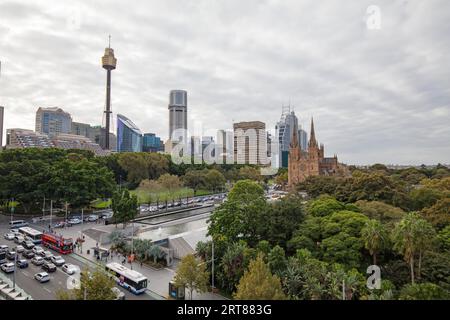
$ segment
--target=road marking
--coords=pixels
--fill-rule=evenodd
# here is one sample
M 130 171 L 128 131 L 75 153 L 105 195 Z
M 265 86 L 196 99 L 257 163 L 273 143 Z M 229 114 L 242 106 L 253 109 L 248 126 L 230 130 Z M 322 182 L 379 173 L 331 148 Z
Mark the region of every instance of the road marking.
M 30 274 L 28 272 L 24 271 L 23 270 L 23 274 L 27 277 L 30 277 Z
M 48 288 L 44 287 L 43 286 L 44 290 L 45 290 L 50 293 L 52 293 Z
M 164 269 L 173 273 L 176 271 L 173 270 L 168 268 L 164 268 Z

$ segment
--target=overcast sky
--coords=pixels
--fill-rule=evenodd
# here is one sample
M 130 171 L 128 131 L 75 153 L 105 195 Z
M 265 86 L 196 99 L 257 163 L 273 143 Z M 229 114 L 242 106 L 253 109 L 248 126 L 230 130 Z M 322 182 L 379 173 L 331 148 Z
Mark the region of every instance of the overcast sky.
M 343 163 L 362 164 L 379 162 L 410 164 L 450 163 L 450 0 L 400 1 L 235 0 L 83 1 L 0 1 L 0 59 L 2 63 L 0 82 L 0 105 L 5 105 L 5 128 L 17 127 L 34 129 L 35 112 L 39 106 L 58 106 L 71 113 L 74 121 L 101 124 L 105 100 L 106 73 L 99 63 L 110 34 L 118 63 L 112 77 L 112 109 L 129 117 L 144 132 L 154 132 L 165 139 L 168 135 L 168 97 L 170 89 L 184 89 L 188 91 L 189 124 L 199 120 L 205 129 L 231 129 L 233 121 L 259 120 L 265 122 L 268 128 L 273 128 L 281 116 L 281 105 L 290 103 L 308 132 L 311 115 L 315 118 L 316 136 L 325 146 L 325 153 L 332 156 L 335 152 Z M 375 12 L 367 13 L 368 5 L 377 5 L 380 10 L 379 24 Z

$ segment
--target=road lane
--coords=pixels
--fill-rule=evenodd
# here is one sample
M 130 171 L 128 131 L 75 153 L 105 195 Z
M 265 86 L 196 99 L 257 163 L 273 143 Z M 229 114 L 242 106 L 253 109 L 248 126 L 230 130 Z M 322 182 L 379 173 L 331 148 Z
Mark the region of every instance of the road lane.
M 31 259 L 27 259 L 29 266 L 24 269 L 16 269 L 16 285 L 29 294 L 36 300 L 57 300 L 57 293 L 64 290 L 67 290 L 67 280 L 69 275 L 62 271 L 61 267 L 57 267 L 56 272 L 49 273 L 50 277 L 50 281 L 46 283 L 41 284 L 36 280 L 34 279 L 34 275 L 39 272 L 43 272 L 42 266 L 36 266 L 31 263 Z M 82 270 L 89 266 L 92 269 L 93 262 L 89 263 L 83 259 L 74 257 L 74 254 L 62 256 L 65 260 L 68 263 L 76 265 Z M 125 295 L 125 299 L 134 300 L 153 300 L 154 298 L 147 294 L 135 295 L 117 285 L 116 285 Z M 0 224 L 0 244 L 5 244 L 9 246 L 9 248 L 14 248 L 18 245 L 12 241 L 4 239 L 3 235 L 9 231 L 9 226 L 3 223 L 4 224 Z M 1 271 L 0 271 L 12 281 L 13 281 L 13 273 L 7 275 Z M 20 253 L 18 258 L 22 259 L 23 257 Z M 55 255 L 59 255 L 57 253 L 52 251 Z

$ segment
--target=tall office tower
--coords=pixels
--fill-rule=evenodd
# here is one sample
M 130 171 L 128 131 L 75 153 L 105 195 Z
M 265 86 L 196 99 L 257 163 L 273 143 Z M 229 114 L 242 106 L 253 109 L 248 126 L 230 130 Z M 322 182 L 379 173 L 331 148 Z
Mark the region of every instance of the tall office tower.
M 290 106 L 282 106 L 282 113 L 280 121 L 276 125 L 276 130 L 278 133 L 279 144 L 280 150 L 279 154 L 280 156 L 279 163 L 281 167 L 288 168 L 288 161 L 289 147 L 293 136 L 294 130 L 298 130 L 298 119 L 294 111 L 290 111 Z
M 307 140 L 308 135 L 306 131 L 302 129 L 299 129 L 298 132 L 300 147 L 302 151 L 307 151 Z
M 172 140 L 172 136 L 173 132 L 177 129 L 183 129 L 187 130 L 187 91 L 181 90 L 171 90 L 170 93 L 168 109 L 169 109 L 169 140 Z M 171 142 L 175 142 L 179 141 L 179 137 L 173 141 Z M 187 139 L 187 136 L 182 138 Z M 184 139 L 185 143 L 188 142 Z
M 253 121 L 249 122 L 233 123 L 234 135 L 234 159 L 239 164 L 266 164 L 267 156 L 267 134 L 265 128 L 265 123 L 258 121 Z
M 229 130 L 218 130 L 217 134 L 216 143 L 216 159 L 217 163 L 222 164 L 234 164 L 234 135 L 233 131 Z
M 110 116 L 112 112 L 111 109 L 111 71 L 115 69 L 116 67 L 117 60 L 114 56 L 114 50 L 110 46 L 110 35 L 109 38 L 109 47 L 105 49 L 105 53 L 102 59 L 102 67 L 107 70 L 106 94 L 106 107 L 104 112 L 106 117 L 105 124 L 105 149 L 109 150 L 110 146 L 110 140 L 109 142 L 110 134 Z
M 4 107 L 2 106 L 0 106 L 0 151 L 2 150 L 3 142 L 3 131 L 4 115 Z
M 61 133 L 71 133 L 72 122 L 72 118 L 70 114 L 57 107 L 51 107 L 49 108 L 38 108 L 36 115 L 35 131 L 42 134 L 46 134 L 52 137 Z
M 117 152 L 142 152 L 143 141 L 143 137 L 142 133 L 138 127 L 129 119 L 121 114 L 117 114 Z

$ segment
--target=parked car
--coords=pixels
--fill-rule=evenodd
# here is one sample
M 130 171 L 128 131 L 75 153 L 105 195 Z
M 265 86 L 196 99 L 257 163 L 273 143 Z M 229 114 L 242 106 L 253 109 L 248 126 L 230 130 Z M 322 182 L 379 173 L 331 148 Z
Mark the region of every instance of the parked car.
M 57 266 L 62 266 L 65 262 L 65 260 L 60 256 L 52 256 L 50 259 L 51 262 Z
M 74 218 L 69 220 L 68 219 L 68 223 L 72 225 L 80 224 L 82 223 L 81 219 Z
M 42 257 L 38 256 L 36 256 L 31 259 L 31 263 L 32 263 L 37 266 L 40 266 L 44 264 L 45 262 L 45 261 Z
M 116 287 L 114 287 L 110 290 L 112 290 L 116 297 L 115 300 L 125 300 L 125 295 L 121 290 Z
M 62 266 L 62 270 L 67 273 L 67 274 L 72 275 L 77 272 L 79 268 L 74 265 L 70 264 L 65 264 Z
M 1 269 L 6 273 L 10 273 L 14 272 L 15 266 L 14 268 L 14 263 L 10 262 L 9 263 L 5 263 L 1 265 Z
M 22 253 L 25 249 L 22 245 L 18 245 L 17 247 L 16 245 L 15 251 L 18 253 Z
M 50 261 L 51 261 L 51 259 L 54 255 L 53 256 L 52 252 L 48 251 L 43 251 L 45 252 L 41 253 L 41 255 L 45 260 Z
M 42 265 L 43 270 L 44 270 L 49 273 L 54 272 L 58 269 L 56 267 L 53 263 L 47 262 Z
M 25 239 L 22 243 L 23 246 L 27 249 L 33 249 L 35 245 L 32 241 L 26 240 Z
M 35 254 L 38 255 L 42 256 L 42 254 L 44 251 L 44 249 L 43 248 L 39 246 L 36 246 L 32 249 Z
M 12 229 L 11 228 L 10 233 L 13 233 L 16 237 L 16 235 L 20 235 L 20 231 L 17 229 Z
M 22 254 L 23 257 L 30 259 L 34 257 L 35 255 L 33 251 L 29 249 L 28 250 L 24 250 Z
M 7 246 L 9 245 L 0 245 L 0 253 L 5 252 L 7 252 L 9 247 Z
M 89 215 L 88 220 L 89 222 L 93 222 L 97 221 L 99 217 L 96 215 Z
M 61 221 L 59 222 L 58 222 L 55 224 L 54 224 L 53 228 L 63 228 L 65 226 L 65 222 Z
M 14 260 L 16 255 L 16 251 L 15 251 L 12 249 L 11 249 L 6 252 L 6 256 L 8 260 Z
M 29 267 L 27 266 L 29 265 L 27 260 L 25 259 L 20 259 L 16 261 L 17 266 L 21 269 Z
M 41 283 L 48 282 L 50 279 L 50 277 L 48 273 L 46 272 L 41 272 L 36 274 L 35 273 L 34 278 Z
M 24 242 L 24 237 L 20 235 L 16 235 L 14 238 L 14 242 L 18 244 L 22 244 L 23 240 Z
M 4 238 L 7 240 L 14 240 L 15 235 L 13 234 L 15 233 L 6 233 L 5 235 L 4 233 Z

